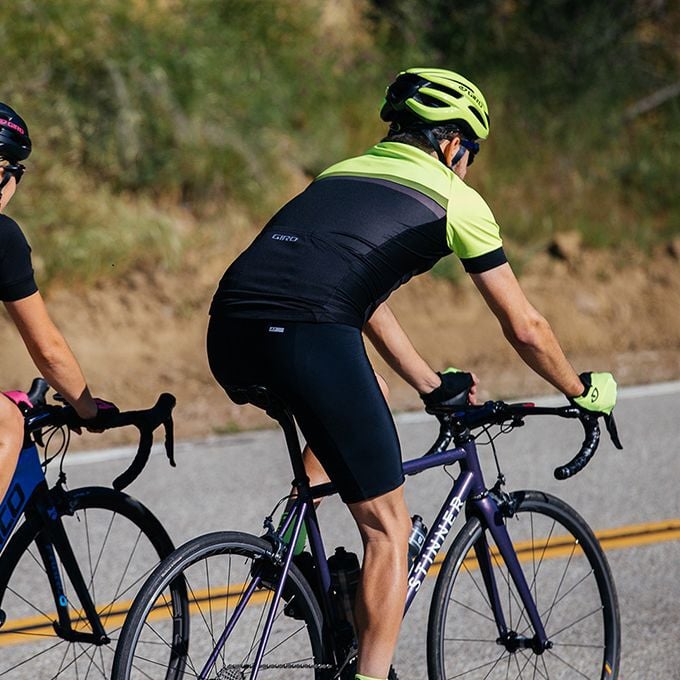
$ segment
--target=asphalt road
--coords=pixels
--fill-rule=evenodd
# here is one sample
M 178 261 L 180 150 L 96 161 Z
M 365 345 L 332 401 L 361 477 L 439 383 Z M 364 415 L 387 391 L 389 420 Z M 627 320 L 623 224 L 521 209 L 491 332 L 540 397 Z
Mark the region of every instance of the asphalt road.
M 529 420 L 525 427 L 497 440 L 501 463 L 510 488 L 538 488 L 556 494 L 578 509 L 595 530 L 613 529 L 630 525 L 680 518 L 680 382 L 622 390 L 616 414 L 625 451 L 617 452 L 604 435 L 599 454 L 583 473 L 568 482 L 557 482 L 551 474 L 554 467 L 572 457 L 582 440 L 578 423 L 548 417 Z M 267 430 L 177 444 L 177 469 L 171 469 L 161 452 L 153 455 L 145 474 L 128 489 L 161 518 L 177 545 L 200 533 L 218 529 L 237 529 L 259 534 L 263 517 L 286 492 L 291 476 L 279 430 Z M 623 624 L 621 679 L 634 680 L 657 678 L 680 679 L 680 540 L 622 547 L 607 552 L 618 590 Z M 402 678 L 416 680 L 426 677 L 425 634 L 431 582 L 421 592 L 405 622 L 394 665 Z M 71 487 L 95 483 L 106 484 L 123 468 L 130 454 L 129 448 L 72 456 L 66 468 Z M 440 468 L 408 480 L 407 493 L 410 509 L 427 519 L 433 516 L 451 481 Z M 328 552 L 341 544 L 358 551 L 357 534 L 345 509 L 336 499 L 328 499 L 319 510 Z M 402 414 L 397 420 L 405 458 L 415 457 L 428 447 L 436 433 L 436 422 L 423 414 Z M 486 470 L 490 481 L 494 472 L 490 452 L 486 446 Z M 559 402 L 544 398 L 536 401 L 542 404 Z

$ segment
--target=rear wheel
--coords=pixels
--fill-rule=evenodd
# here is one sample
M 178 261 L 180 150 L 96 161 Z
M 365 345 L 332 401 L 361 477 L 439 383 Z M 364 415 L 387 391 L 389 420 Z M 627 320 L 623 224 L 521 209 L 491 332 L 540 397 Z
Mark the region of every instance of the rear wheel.
M 492 566 L 509 633 L 501 639 L 475 554 L 475 546 L 483 536 L 492 540 L 477 518 L 470 519 L 455 540 L 445 560 L 434 590 L 428 630 L 428 667 L 430 680 L 461 678 L 490 680 L 549 678 L 553 680 L 612 680 L 618 677 L 620 646 L 619 610 L 613 580 L 603 551 L 588 525 L 575 511 L 559 499 L 541 492 L 525 491 L 510 495 L 517 510 L 505 522 L 552 647 L 541 654 L 536 653 L 524 643 L 534 635 L 524 607 L 501 557 L 492 547 Z
M 44 539 L 38 520 L 28 520 L 17 530 L 0 559 L 0 607 L 6 618 L 0 629 L 0 676 L 18 680 L 82 678 L 109 680 L 115 644 L 132 600 L 150 572 L 173 548 L 172 542 L 160 523 L 142 504 L 124 493 L 107 488 L 89 487 L 63 493 L 59 503 L 60 517 L 85 582 L 109 641 L 99 645 L 82 641 L 68 641 L 56 632 L 54 625 L 58 620 L 54 596 L 51 591 L 44 563 L 36 543 Z M 91 626 L 82 614 L 82 606 L 55 552 L 72 628 L 77 633 L 92 633 Z
M 271 544 L 266 540 L 238 532 L 218 532 L 196 538 L 179 548 L 154 571 L 136 598 L 124 627 L 116 654 L 113 673 L 113 680 L 144 680 L 162 678 L 169 680 L 203 677 L 213 680 L 242 680 L 250 678 L 280 570 L 271 560 Z M 331 678 L 333 666 L 327 662 L 323 642 L 321 613 L 311 588 L 295 566 L 291 565 L 282 600 L 278 606 L 257 678 Z M 186 585 L 191 620 L 178 633 L 172 626 L 176 613 L 169 592 L 178 581 Z

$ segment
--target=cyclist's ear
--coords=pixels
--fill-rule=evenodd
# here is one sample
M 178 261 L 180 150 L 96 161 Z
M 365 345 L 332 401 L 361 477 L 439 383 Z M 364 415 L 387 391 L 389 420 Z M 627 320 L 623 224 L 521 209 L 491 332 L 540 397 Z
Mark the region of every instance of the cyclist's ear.
M 450 139 L 446 140 L 442 144 L 442 151 L 443 151 L 447 166 L 451 168 L 455 157 L 457 153 L 460 148 L 460 138 L 456 135 Z

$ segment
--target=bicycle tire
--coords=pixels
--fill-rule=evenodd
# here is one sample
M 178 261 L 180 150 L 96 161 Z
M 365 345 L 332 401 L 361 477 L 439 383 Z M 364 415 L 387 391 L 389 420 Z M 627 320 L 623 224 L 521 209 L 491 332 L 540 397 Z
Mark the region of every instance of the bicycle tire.
M 111 643 L 102 645 L 80 641 L 68 641 L 58 634 L 53 625 L 57 618 L 55 602 L 36 543 L 42 525 L 36 516 L 27 520 L 17 529 L 0 557 L 0 607 L 6 618 L 0 629 L 0 676 L 18 680 L 41 678 L 110 678 L 114 644 L 131 599 L 153 568 L 174 549 L 173 543 L 158 519 L 140 502 L 124 493 L 103 487 L 84 487 L 67 492 L 59 506 L 60 516 L 82 573 Z M 59 570 L 68 602 L 74 630 L 88 633 L 91 629 L 87 621 L 80 618 L 81 607 L 60 562 Z
M 156 568 L 136 597 L 125 624 L 115 656 L 112 680 L 132 680 L 163 677 L 167 680 L 198 677 L 252 579 L 254 565 L 266 565 L 268 575 L 267 586 L 258 588 L 244 605 L 213 666 L 205 677 L 212 679 L 238 680 L 251 677 L 252 665 L 259 643 L 262 626 L 268 612 L 279 568 L 268 562 L 273 547 L 267 540 L 239 532 L 217 532 L 197 537 L 179 548 Z M 263 679 L 286 677 L 325 679 L 332 677 L 332 664 L 328 662 L 324 644 L 322 616 L 311 588 L 299 570 L 292 564 L 282 600 L 279 605 L 261 669 L 257 677 Z M 164 627 L 174 613 L 164 594 L 179 579 L 186 584 L 191 613 L 190 622 L 180 638 L 171 638 Z
M 480 520 L 471 516 L 447 554 L 434 589 L 428 624 L 427 650 L 429 680 L 441 680 L 462 677 L 466 680 L 512 678 L 588 679 L 615 680 L 618 676 L 620 649 L 620 625 L 617 595 L 607 560 L 592 530 L 578 513 L 558 498 L 539 491 L 521 491 L 510 494 L 517 510 L 505 522 L 518 555 L 552 647 L 539 655 L 526 648 L 511 650 L 501 642 L 485 586 L 474 555 L 474 546 L 484 532 Z M 518 634 L 530 637 L 533 633 L 522 604 L 501 558 L 492 552 L 492 562 L 507 625 Z

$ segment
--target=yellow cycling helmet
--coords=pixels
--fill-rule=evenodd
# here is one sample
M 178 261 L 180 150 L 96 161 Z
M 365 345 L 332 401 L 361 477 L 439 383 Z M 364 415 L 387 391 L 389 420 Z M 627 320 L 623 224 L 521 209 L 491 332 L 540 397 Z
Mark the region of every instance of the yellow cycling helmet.
M 458 126 L 465 137 L 471 140 L 485 140 L 489 135 L 490 119 L 486 101 L 482 93 L 471 81 L 452 71 L 434 68 L 412 68 L 400 73 L 395 80 L 387 89 L 384 102 L 380 114 L 382 120 L 405 126 L 424 123 L 432 125 L 454 124 Z

